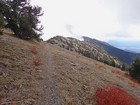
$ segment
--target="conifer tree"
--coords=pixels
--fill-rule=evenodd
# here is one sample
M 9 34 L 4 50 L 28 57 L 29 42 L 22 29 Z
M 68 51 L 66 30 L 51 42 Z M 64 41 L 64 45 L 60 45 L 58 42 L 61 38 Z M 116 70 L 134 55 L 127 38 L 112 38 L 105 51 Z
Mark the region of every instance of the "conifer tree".
M 130 74 L 133 78 L 138 80 L 140 83 L 140 59 L 136 58 L 138 59 L 134 59 L 136 60 L 134 61 L 130 70 Z
M 0 13 L 4 16 L 5 22 L 6 22 L 5 27 L 7 27 L 13 30 L 16 36 L 17 35 L 19 37 L 23 39 L 34 39 L 32 38 L 38 39 L 40 37 L 41 33 L 41 32 L 43 28 L 42 26 L 40 27 L 38 27 L 39 22 L 40 24 L 39 17 L 43 15 L 42 10 L 42 8 L 38 6 L 33 6 L 31 5 L 29 0 L 1 0 L 0 3 Z

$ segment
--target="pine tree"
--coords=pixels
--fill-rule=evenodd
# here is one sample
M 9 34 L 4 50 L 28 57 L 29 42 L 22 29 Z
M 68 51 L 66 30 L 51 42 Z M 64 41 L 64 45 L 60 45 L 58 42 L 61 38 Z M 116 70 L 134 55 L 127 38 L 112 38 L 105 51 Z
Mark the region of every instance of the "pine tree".
M 130 70 L 130 74 L 133 78 L 138 80 L 140 83 L 140 59 L 136 58 L 138 59 L 135 59 L 134 64 L 133 62 L 132 66 Z
M 38 26 L 38 25 L 40 22 L 38 18 L 44 14 L 41 12 L 42 8 L 38 6 L 31 6 L 29 0 L 5 0 L 0 2 L 0 13 L 2 13 L 2 14 L 5 18 L 6 24 L 7 22 L 6 27 L 7 27 L 13 30 L 15 34 L 16 35 L 21 38 L 24 39 L 38 39 L 40 37 L 41 33 L 41 32 L 43 28 L 42 25 L 39 29 Z

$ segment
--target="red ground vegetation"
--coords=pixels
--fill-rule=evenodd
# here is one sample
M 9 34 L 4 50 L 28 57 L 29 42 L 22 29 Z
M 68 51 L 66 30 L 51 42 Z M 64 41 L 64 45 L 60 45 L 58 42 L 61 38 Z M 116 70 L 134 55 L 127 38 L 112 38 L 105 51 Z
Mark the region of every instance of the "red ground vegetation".
M 31 50 L 32 53 L 34 54 L 38 54 L 38 49 L 36 47 L 32 47 Z
M 36 58 L 37 59 L 34 59 L 33 63 L 35 66 L 39 66 L 43 63 L 41 63 L 41 59 L 40 58 Z
M 97 89 L 97 90 L 94 97 L 95 97 L 95 102 L 96 100 L 97 105 L 138 105 L 138 100 L 135 98 L 134 98 L 126 92 L 123 90 L 119 88 L 113 87 L 107 87 L 109 88 L 101 89 L 102 88 Z

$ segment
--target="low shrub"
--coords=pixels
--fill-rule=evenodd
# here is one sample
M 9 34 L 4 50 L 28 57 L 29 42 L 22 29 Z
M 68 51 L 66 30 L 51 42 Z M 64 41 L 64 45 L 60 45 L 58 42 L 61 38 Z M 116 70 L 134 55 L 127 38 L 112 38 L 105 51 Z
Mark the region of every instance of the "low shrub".
M 3 32 L 0 28 L 0 35 L 3 35 Z
M 126 92 L 123 90 L 119 88 L 113 87 L 107 87 L 109 88 L 101 89 L 102 88 L 97 89 L 96 93 L 95 94 L 94 98 L 97 104 L 98 105 L 138 105 L 138 100 L 135 98 L 134 98 Z
M 1 98 L 0 101 L 0 105 L 2 105 L 3 102 Z
M 14 102 L 10 101 L 11 102 L 6 102 L 6 100 L 4 99 L 0 99 L 0 105 L 16 105 Z
M 40 59 L 38 57 L 36 60 L 35 58 L 33 62 L 35 66 L 40 66 L 42 64 Z
M 32 53 L 34 54 L 38 54 L 38 49 L 36 47 L 32 47 L 31 50 Z

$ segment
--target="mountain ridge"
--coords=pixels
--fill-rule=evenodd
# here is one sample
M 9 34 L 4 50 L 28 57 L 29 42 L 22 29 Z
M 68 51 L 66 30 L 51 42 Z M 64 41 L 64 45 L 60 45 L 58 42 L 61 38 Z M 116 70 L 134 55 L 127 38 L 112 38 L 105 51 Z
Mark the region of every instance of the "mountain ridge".
M 68 50 L 73 51 L 74 51 L 85 56 L 99 61 L 102 62 L 106 63 L 106 64 L 120 68 L 124 67 L 123 66 L 123 63 L 121 62 L 116 58 L 107 54 L 102 48 L 97 46 L 98 45 L 93 44 L 95 45 L 91 45 L 91 44 L 84 41 L 81 41 L 77 39 L 69 37 L 55 36 L 57 37 L 54 37 L 48 40 L 47 42 L 52 43 L 50 44 L 55 44 Z
M 100 47 L 110 55 L 116 57 L 121 61 L 128 65 L 131 65 L 134 59 L 137 59 L 135 58 L 140 57 L 140 54 L 138 54 L 126 51 L 115 47 L 109 44 L 108 45 L 103 43 L 100 41 L 87 37 L 83 37 L 85 42 L 87 42 L 91 44 L 96 45 Z

